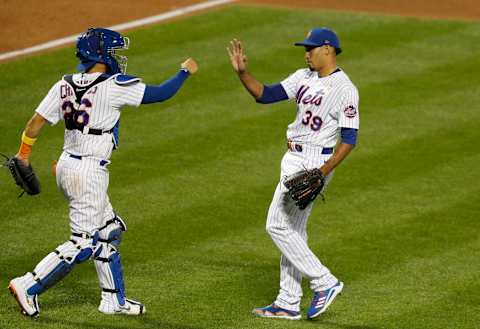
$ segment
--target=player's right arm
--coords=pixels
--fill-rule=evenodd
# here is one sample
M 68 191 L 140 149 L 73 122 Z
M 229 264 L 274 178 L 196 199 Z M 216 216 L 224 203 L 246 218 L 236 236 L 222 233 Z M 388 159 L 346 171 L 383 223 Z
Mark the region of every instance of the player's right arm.
M 28 165 L 29 163 L 29 157 L 31 153 L 32 148 L 38 137 L 42 128 L 47 120 L 37 113 L 36 112 L 28 122 L 24 131 L 22 134 L 20 147 L 15 157 L 21 160 Z
M 246 89 L 255 99 L 258 103 L 269 104 L 288 99 L 288 97 L 284 89 L 281 84 L 277 84 L 269 86 L 263 84 L 254 78 L 252 74 L 248 72 L 247 65 L 248 67 L 248 62 L 243 45 L 240 40 L 234 39 L 230 43 L 230 47 L 227 47 L 227 51 L 233 68 L 242 83 Z
M 60 86 L 61 80 L 51 87 L 48 93 L 36 109 L 34 114 L 28 122 L 22 134 L 20 147 L 15 157 L 21 160 L 28 165 L 29 163 L 29 158 L 32 148 L 38 137 L 42 128 L 45 124 L 47 122 L 51 124 L 55 124 L 63 117 L 59 103 L 60 95 Z

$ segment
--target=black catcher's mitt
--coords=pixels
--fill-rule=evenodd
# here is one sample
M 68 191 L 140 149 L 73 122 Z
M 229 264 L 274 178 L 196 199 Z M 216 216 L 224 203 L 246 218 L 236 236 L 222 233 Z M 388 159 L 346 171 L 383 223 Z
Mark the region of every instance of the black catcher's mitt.
M 9 158 L 5 156 L 6 160 L 3 166 L 8 168 L 15 182 L 19 186 L 24 190 L 20 196 L 25 192 L 30 195 L 35 195 L 40 193 L 40 183 L 38 179 L 35 174 L 31 165 L 26 166 L 23 162 L 15 157 Z
M 287 187 L 289 196 L 293 199 L 298 207 L 302 210 L 306 208 L 310 202 L 312 202 L 322 190 L 324 186 L 325 182 L 325 177 L 319 169 L 315 168 L 315 169 L 308 170 L 306 169 L 296 173 L 291 176 L 287 178 L 284 184 Z

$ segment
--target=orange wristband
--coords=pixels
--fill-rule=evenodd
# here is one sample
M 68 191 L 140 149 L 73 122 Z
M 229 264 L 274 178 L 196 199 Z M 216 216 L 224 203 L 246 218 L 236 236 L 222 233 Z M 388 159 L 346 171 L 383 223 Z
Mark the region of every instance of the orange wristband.
M 36 138 L 33 138 L 26 136 L 25 131 L 24 131 L 21 138 L 22 142 L 18 154 L 19 152 L 20 157 L 21 157 L 27 160 L 30 155 L 32 150 L 32 147 L 36 140 Z
M 22 158 L 27 159 L 30 155 L 32 150 L 32 146 L 27 144 L 23 142 L 22 143 L 19 150 L 19 154 Z

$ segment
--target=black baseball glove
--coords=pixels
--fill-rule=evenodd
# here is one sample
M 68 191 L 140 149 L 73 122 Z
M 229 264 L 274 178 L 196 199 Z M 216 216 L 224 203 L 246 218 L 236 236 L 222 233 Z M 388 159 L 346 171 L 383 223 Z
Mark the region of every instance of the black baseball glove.
M 325 184 L 325 177 L 319 169 L 315 168 L 315 169 L 308 170 L 306 169 L 296 173 L 289 177 L 285 180 L 284 184 L 288 190 L 288 194 L 295 202 L 298 207 L 302 210 L 306 208 L 310 202 L 313 202 L 319 193 L 323 199 L 323 195 L 320 194 Z
M 16 184 L 24 190 L 20 196 L 25 192 L 30 195 L 35 195 L 40 193 L 40 183 L 38 179 L 35 174 L 31 165 L 26 165 L 20 160 L 15 157 L 10 158 L 5 156 L 6 160 L 3 165 L 8 168 Z

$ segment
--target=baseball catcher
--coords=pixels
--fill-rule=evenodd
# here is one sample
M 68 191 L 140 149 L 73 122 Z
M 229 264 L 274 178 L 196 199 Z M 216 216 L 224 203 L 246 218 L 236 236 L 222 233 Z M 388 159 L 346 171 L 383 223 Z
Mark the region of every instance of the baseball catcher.
M 5 164 L 10 170 L 17 184 L 29 194 L 34 195 L 40 193 L 40 186 L 29 162 L 32 147 L 46 123 L 53 125 L 61 122 L 65 127 L 63 148 L 59 160 L 52 168 L 58 188 L 64 195 L 69 205 L 70 236 L 42 259 L 31 271 L 10 280 L 9 289 L 19 305 L 23 315 L 34 317 L 40 314 L 39 297 L 63 279 L 78 265 L 93 260 L 98 277 L 100 297 L 98 311 L 108 315 L 122 314 L 136 316 L 146 313 L 146 307 L 141 303 L 127 297 L 122 258 L 120 252 L 123 233 L 127 230 L 126 222 L 115 212 L 108 195 L 110 159 L 113 151 L 119 148 L 120 115 L 126 106 L 138 107 L 145 104 L 159 103 L 173 97 L 189 77 L 197 71 L 199 65 L 191 58 L 185 60 L 175 75 L 160 85 L 145 84 L 141 78 L 126 74 L 127 57 L 118 53 L 129 48 L 129 39 L 115 31 L 102 28 L 91 28 L 77 38 L 76 55 L 80 61 L 77 67 L 78 73 L 64 75 L 50 89 L 27 124 L 21 140 L 20 151 L 12 158 L 8 158 Z
M 325 178 L 322 172 L 317 168 L 310 170 L 306 169 L 296 173 L 291 176 L 287 178 L 284 184 L 288 191 L 289 196 L 294 200 L 299 209 L 304 210 L 308 205 L 311 202 L 320 194 L 325 184 Z

